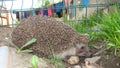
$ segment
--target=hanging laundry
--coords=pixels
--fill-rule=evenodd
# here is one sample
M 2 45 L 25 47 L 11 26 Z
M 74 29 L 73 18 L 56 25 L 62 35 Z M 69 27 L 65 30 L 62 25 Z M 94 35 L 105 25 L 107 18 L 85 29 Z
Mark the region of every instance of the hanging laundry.
M 27 18 L 28 16 L 28 15 L 27 11 L 23 11 L 23 18 Z
M 19 22 L 20 20 L 19 12 L 14 10 L 13 9 L 13 13 L 16 14 L 16 18 L 17 18 Z
M 87 7 L 89 3 L 89 0 L 82 0 L 82 5 L 85 7 Z
M 21 19 L 24 19 L 24 13 L 25 15 L 24 11 L 21 11 Z
M 48 12 L 47 8 L 43 8 L 43 16 L 48 16 Z
M 57 11 L 55 10 L 56 8 L 55 9 L 56 4 L 52 4 L 52 13 L 55 13 Z
M 71 4 L 69 3 L 73 0 L 64 0 L 65 6 L 66 7 L 67 7 Z
M 48 16 L 52 16 L 52 6 L 48 6 Z
M 43 10 L 41 9 L 40 8 L 38 14 L 41 15 L 43 15 Z
M 64 5 L 63 2 L 58 2 L 60 3 L 56 3 L 55 7 L 56 13 L 60 19 L 61 16 L 62 18 L 62 9 Z
M 65 6 L 68 7 L 68 0 L 63 1 L 65 2 Z
M 39 9 L 36 9 L 35 11 L 35 15 L 39 15 Z
M 72 0 L 64 0 L 65 7 L 66 15 L 67 13 L 68 17 L 71 17 L 71 11 L 72 13 L 71 8 L 72 7 L 74 6 L 70 4 L 74 1 Z
M 36 15 L 35 12 L 35 10 L 31 10 L 32 14 L 32 16 Z

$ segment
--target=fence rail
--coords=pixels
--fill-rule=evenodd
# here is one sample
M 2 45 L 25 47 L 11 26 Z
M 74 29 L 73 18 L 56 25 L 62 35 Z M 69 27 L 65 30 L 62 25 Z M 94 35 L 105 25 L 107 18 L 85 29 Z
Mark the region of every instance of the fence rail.
M 65 16 L 66 18 L 64 18 L 70 20 L 72 22 L 72 21 L 81 21 L 81 20 L 86 20 L 86 22 L 88 21 L 87 18 L 90 15 L 95 12 L 97 13 L 99 11 L 100 8 L 104 9 L 103 8 L 107 8 L 109 12 L 109 8 L 110 6 L 114 5 L 114 2 L 117 1 L 115 0 L 115 1 L 114 0 L 111 1 L 111 0 L 104 0 L 102 1 L 102 0 L 86 0 L 86 1 L 89 1 L 89 4 L 88 4 L 86 2 L 84 4 L 83 1 L 85 1 L 85 0 L 73 0 L 73 2 L 71 4 L 69 3 L 69 6 L 67 7 L 65 6 L 65 2 L 63 1 L 62 2 L 61 1 L 57 3 L 52 3 L 52 4 L 50 4 L 49 5 L 47 4 L 46 6 L 45 3 L 43 1 L 46 1 L 47 2 L 48 0 L 43 0 L 41 2 L 45 4 L 42 4 L 42 7 L 35 7 L 34 4 L 35 3 L 34 0 L 30 0 L 31 2 L 30 3 L 32 4 L 30 5 L 31 7 L 28 8 L 24 8 L 24 6 L 27 6 L 27 4 L 26 5 L 24 5 L 24 2 L 25 0 L 20 0 L 21 5 L 18 4 L 20 7 L 15 9 L 13 8 L 16 7 L 17 4 L 15 6 L 14 1 L 17 1 L 17 0 L 2 0 L 0 2 L 1 3 L 1 8 L 0 8 L 0 17 L 1 19 L 0 19 L 0 24 L 1 26 L 8 25 L 9 26 L 9 25 L 13 25 L 16 24 L 16 21 L 18 23 L 21 19 L 26 18 L 32 15 L 43 15 L 43 16 L 51 16 L 51 17 L 57 17 L 58 16 L 60 18 Z M 47 12 L 49 11 L 49 8 L 51 9 L 52 14 L 50 15 Z M 6 9 L 3 9 L 3 7 L 9 7 L 9 9 L 7 8 Z M 83 16 L 86 17 L 86 19 L 84 18 L 84 19 L 81 19 L 82 17 Z M 78 1 L 82 1 L 82 2 L 79 3 L 78 5 Z M 9 6 L 7 6 L 9 2 L 10 4 Z M 92 1 L 94 1 L 95 3 L 92 3 Z M 68 0 L 68 1 L 72 1 L 72 0 Z M 54 0 L 51 1 L 54 2 Z M 58 10 L 59 12 L 56 12 Z M 96 17 L 97 17 L 97 14 L 96 14 Z M 100 3 L 99 1 L 101 1 Z M 112 1 L 114 1 L 113 3 Z M 45 12 L 47 13 L 45 14 Z M 64 13 L 63 12 L 64 11 Z M 29 2 L 28 2 L 29 3 Z M 61 3 L 60 2 L 61 2 Z M 82 3 L 83 3 L 83 4 Z M 61 5 L 62 4 L 62 5 Z M 5 20 L 6 19 L 6 20 Z

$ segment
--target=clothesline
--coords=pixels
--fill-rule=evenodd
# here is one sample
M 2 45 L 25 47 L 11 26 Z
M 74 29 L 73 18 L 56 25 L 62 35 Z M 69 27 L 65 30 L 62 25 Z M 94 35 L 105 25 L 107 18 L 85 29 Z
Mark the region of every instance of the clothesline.
M 36 0 L 16 0 L 6 1 L 2 0 L 4 1 L 0 1 L 0 5 L 4 4 L 2 5 L 4 6 L 8 9 L 6 10 L 17 10 L 20 9 L 18 10 L 25 9 L 38 8 L 43 6 L 44 4 L 45 3 L 41 2 L 45 0 L 39 0 L 41 1 Z M 50 0 L 50 4 L 58 3 L 59 2 L 63 0 Z

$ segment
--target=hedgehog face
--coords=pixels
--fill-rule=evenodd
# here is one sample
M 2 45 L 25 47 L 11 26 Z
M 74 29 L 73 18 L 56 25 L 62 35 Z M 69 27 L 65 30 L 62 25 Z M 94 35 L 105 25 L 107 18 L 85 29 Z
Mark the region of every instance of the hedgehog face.
M 89 49 L 87 45 L 82 43 L 78 43 L 80 44 L 76 44 L 76 55 L 80 56 L 84 56 L 87 57 L 91 56 L 91 52 L 90 54 Z

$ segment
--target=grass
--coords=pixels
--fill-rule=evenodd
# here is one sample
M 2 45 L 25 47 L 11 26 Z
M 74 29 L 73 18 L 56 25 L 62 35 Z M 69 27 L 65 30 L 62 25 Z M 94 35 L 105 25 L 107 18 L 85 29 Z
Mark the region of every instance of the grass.
M 109 49 L 113 51 L 115 55 L 117 55 L 117 51 L 119 51 L 120 47 L 120 15 L 119 10 L 120 12 L 119 8 L 116 7 L 118 6 L 113 6 L 114 10 L 114 12 L 110 13 L 106 13 L 103 17 L 102 19 L 101 17 L 101 24 L 98 24 L 100 28 L 101 32 L 100 35 L 101 33 L 102 38 L 103 38 L 108 42 L 107 49 Z
M 118 51 L 119 53 L 120 51 L 119 52 L 120 46 L 120 13 L 119 13 L 120 11 L 118 7 L 117 6 L 119 5 L 114 5 L 116 6 L 112 6 L 112 7 L 114 11 L 106 13 L 105 13 L 102 11 L 100 11 L 97 13 L 92 14 L 91 16 L 87 18 L 85 17 L 82 18 L 82 21 L 73 22 L 71 21 L 67 21 L 67 19 L 64 19 L 65 23 L 69 24 L 69 25 L 75 29 L 78 33 L 84 33 L 82 34 L 86 33 L 89 34 L 90 38 L 90 42 L 93 42 L 99 38 L 104 39 L 102 40 L 106 41 L 107 45 L 106 44 L 107 48 L 105 49 L 108 49 L 112 51 L 116 56 Z M 97 27 L 98 29 L 99 30 L 94 30 L 93 27 Z
M 61 59 L 57 57 L 53 54 L 54 55 L 50 58 L 52 62 L 55 67 L 56 68 L 65 68 L 65 67 Z
M 32 68 L 38 68 L 38 57 L 35 55 L 32 56 L 32 62 L 31 60 L 32 66 Z

